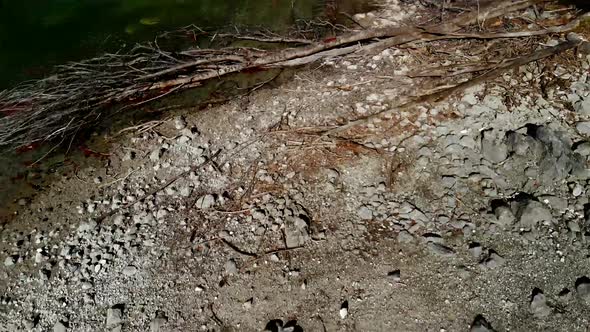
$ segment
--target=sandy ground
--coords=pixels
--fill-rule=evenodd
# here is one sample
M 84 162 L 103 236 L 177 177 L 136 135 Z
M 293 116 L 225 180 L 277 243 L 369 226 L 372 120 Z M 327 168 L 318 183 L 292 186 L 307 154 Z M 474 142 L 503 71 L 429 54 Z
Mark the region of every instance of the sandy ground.
M 277 86 L 268 85 L 222 105 L 185 110 L 148 130 L 131 130 L 118 139 L 100 167 L 87 167 L 61 179 L 26 203 L 10 223 L 4 225 L 1 234 L 1 279 L 0 331 L 262 331 L 461 331 L 588 331 L 590 320 L 589 184 L 590 128 L 590 57 L 573 52 L 528 65 L 440 103 L 397 112 L 394 106 L 450 79 L 409 78 L 411 72 L 459 62 L 477 62 L 519 51 L 520 41 L 447 41 L 334 59 L 297 72 L 291 80 Z M 382 11 L 356 16 L 364 24 L 400 24 L 411 21 L 429 21 L 428 9 L 388 1 Z M 369 123 L 335 135 L 322 135 L 324 131 L 356 117 L 390 109 Z M 563 36 L 555 35 L 526 40 L 528 49 L 557 42 Z M 558 14 L 545 12 L 547 20 Z

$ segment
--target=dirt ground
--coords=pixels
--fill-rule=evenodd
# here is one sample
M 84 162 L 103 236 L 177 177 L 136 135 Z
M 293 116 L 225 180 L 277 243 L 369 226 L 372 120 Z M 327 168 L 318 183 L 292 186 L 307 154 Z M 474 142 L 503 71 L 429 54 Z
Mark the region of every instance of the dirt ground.
M 290 81 L 276 86 L 268 85 L 221 105 L 183 110 L 174 116 L 128 130 L 116 140 L 100 167 L 86 167 L 75 174 L 65 173 L 47 190 L 27 200 L 1 232 L 0 331 L 263 331 L 450 331 L 590 331 L 590 168 L 590 56 L 574 51 L 523 66 L 441 102 L 399 111 L 395 105 L 438 86 L 460 81 L 464 76 L 416 77 L 411 73 L 463 63 L 480 63 L 513 56 L 561 41 L 566 36 L 557 34 L 516 40 L 460 40 L 410 44 L 405 47 L 332 59 L 297 72 Z M 432 21 L 438 9 L 396 0 L 387 0 L 379 11 L 355 16 L 361 24 L 376 25 Z M 497 22 L 482 22 L 482 30 L 560 19 L 563 10 L 527 10 Z M 324 132 L 352 119 L 386 110 L 380 118 L 331 136 Z

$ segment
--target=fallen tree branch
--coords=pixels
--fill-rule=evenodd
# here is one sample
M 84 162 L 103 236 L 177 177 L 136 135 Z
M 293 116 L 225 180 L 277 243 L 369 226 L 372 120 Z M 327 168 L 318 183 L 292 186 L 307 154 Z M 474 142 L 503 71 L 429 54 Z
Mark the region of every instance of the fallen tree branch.
M 555 46 L 542 49 L 521 57 L 503 63 L 488 72 L 453 86 L 444 88 L 428 94 L 422 95 L 391 109 L 389 109 L 359 118 L 346 124 L 329 130 L 323 134 L 327 136 L 332 136 L 357 126 L 365 124 L 374 119 L 393 112 L 397 112 L 417 106 L 424 103 L 434 103 L 439 102 L 458 92 L 463 91 L 471 87 L 501 76 L 505 72 L 511 69 L 517 68 L 528 63 L 540 60 L 559 53 L 576 48 L 583 43 L 589 43 L 584 41 L 571 39 L 563 42 Z
M 126 54 L 106 54 L 98 58 L 66 64 L 58 67 L 54 75 L 42 80 L 24 83 L 14 89 L 0 92 L 0 147 L 16 147 L 68 135 L 112 113 L 139 106 L 173 93 L 202 85 L 206 81 L 232 74 L 253 72 L 279 67 L 300 66 L 324 59 L 362 51 L 372 51 L 416 41 L 430 41 L 440 39 L 471 38 L 494 38 L 485 34 L 463 34 L 458 32 L 471 25 L 518 10 L 524 9 L 542 0 L 490 0 L 479 4 L 477 9 L 463 13 L 443 24 L 420 27 L 388 27 L 358 31 L 317 42 L 311 42 L 306 46 L 273 51 L 252 48 L 198 49 L 181 52 L 167 52 L 151 44 L 138 46 Z M 573 23 L 536 32 L 512 32 L 499 35 L 495 38 L 510 38 L 569 30 Z M 262 39 L 279 42 L 279 37 L 269 35 L 255 36 L 251 40 Z M 192 34 L 203 33 L 203 30 L 193 30 Z M 249 38 L 238 34 L 237 38 Z

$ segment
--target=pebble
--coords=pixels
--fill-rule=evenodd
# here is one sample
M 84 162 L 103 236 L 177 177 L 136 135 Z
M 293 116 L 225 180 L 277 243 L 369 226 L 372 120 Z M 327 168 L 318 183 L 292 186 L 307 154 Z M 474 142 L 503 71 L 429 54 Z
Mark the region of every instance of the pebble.
M 362 206 L 357 212 L 357 215 L 363 220 L 369 220 L 373 219 L 373 212 L 367 207 L 366 206 Z
M 67 330 L 65 324 L 60 321 L 57 321 L 53 328 L 53 332 L 66 332 Z
M 469 244 L 469 246 L 468 250 L 473 257 L 478 258 L 480 257 L 483 251 L 483 250 L 482 246 L 478 243 L 477 242 L 473 242 Z
M 590 136 L 590 121 L 587 121 L 583 122 L 579 122 L 576 124 L 576 128 L 577 130 L 581 135 Z
M 577 279 L 575 284 L 576 290 L 577 293 L 580 298 L 590 303 L 590 278 L 584 276 Z
M 455 251 L 451 248 L 442 244 L 433 242 L 430 242 L 426 244 L 429 250 L 429 251 L 437 255 L 444 257 L 453 257 L 456 255 Z
M 388 273 L 388 277 L 392 279 L 395 282 L 400 282 L 401 280 L 401 272 L 398 268 L 397 270 L 392 271 Z
M 17 259 L 13 256 L 7 256 L 4 262 L 4 266 L 9 267 L 11 267 L 15 265 L 17 261 Z
M 545 205 L 537 201 L 529 200 L 519 211 L 520 216 L 519 221 L 522 226 L 528 228 L 532 228 L 536 227 L 539 223 L 544 222 L 551 222 L 553 219 L 551 212 Z
M 215 203 L 215 198 L 213 195 L 209 194 L 204 196 L 203 196 L 198 199 L 195 204 L 196 207 L 200 209 L 208 209 L 212 207 Z
M 494 332 L 494 330 L 489 322 L 481 315 L 477 315 L 471 325 L 470 332 Z
M 168 320 L 164 313 L 160 311 L 156 313 L 156 317 L 150 322 L 150 332 L 164 332 L 163 328 L 166 324 Z
M 492 250 L 491 249 L 489 255 L 481 264 L 488 268 L 496 268 L 501 266 L 505 263 L 505 259 L 501 256 Z
M 174 119 L 174 125 L 175 129 L 180 130 L 186 128 L 187 124 L 187 123 L 184 117 L 182 116 L 176 116 Z
M 113 307 L 108 309 L 107 312 L 106 325 L 107 329 L 109 329 L 114 327 L 123 323 L 122 314 L 122 309 Z
M 410 243 L 414 241 L 415 240 L 414 237 L 411 233 L 406 230 L 402 230 L 398 233 L 397 237 L 397 241 L 400 243 Z
M 547 303 L 546 297 L 541 290 L 537 289 L 533 289 L 532 298 L 530 305 L 530 310 L 533 315 L 537 318 L 543 318 L 548 316 L 552 313 L 552 309 Z
M 348 307 L 348 301 L 346 301 L 341 305 L 341 309 L 339 310 L 339 314 L 341 318 L 341 319 L 345 319 L 348 315 L 349 308 Z
M 226 273 L 230 275 L 234 275 L 238 273 L 237 265 L 235 261 L 232 258 L 225 263 L 225 269 Z
M 137 267 L 131 265 L 126 267 L 122 270 L 122 274 L 128 277 L 131 276 L 135 275 L 138 271 Z

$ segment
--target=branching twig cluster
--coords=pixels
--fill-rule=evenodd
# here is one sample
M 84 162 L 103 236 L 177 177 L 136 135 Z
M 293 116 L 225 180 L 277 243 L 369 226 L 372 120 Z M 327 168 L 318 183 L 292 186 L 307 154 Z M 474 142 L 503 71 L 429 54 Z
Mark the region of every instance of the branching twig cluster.
M 205 81 L 240 72 L 254 72 L 273 67 L 299 66 L 330 57 L 339 56 L 364 49 L 379 49 L 417 41 L 430 41 L 442 39 L 473 38 L 486 39 L 493 36 L 460 33 L 464 28 L 492 17 L 497 17 L 513 11 L 527 8 L 537 0 L 503 0 L 499 1 L 489 1 L 470 12 L 463 13 L 443 24 L 423 27 L 389 27 L 351 32 L 321 41 L 313 41 L 303 38 L 285 38 L 268 32 L 246 35 L 238 31 L 232 35 L 218 35 L 219 38 L 233 38 L 261 42 L 300 45 L 275 51 L 249 47 L 230 47 L 218 49 L 191 49 L 177 52 L 165 51 L 158 46 L 158 39 L 153 43 L 137 46 L 128 52 L 109 54 L 85 61 L 73 62 L 57 67 L 53 75 L 42 80 L 26 82 L 12 89 L 0 92 L 0 147 L 17 147 L 44 140 L 62 139 L 112 113 L 141 105 L 172 93 L 200 85 Z M 561 29 L 549 29 L 536 32 L 501 34 L 492 37 L 496 38 L 509 38 L 565 31 L 576 26 L 572 23 Z M 196 36 L 205 33 L 196 27 L 190 26 L 183 29 L 180 34 Z

